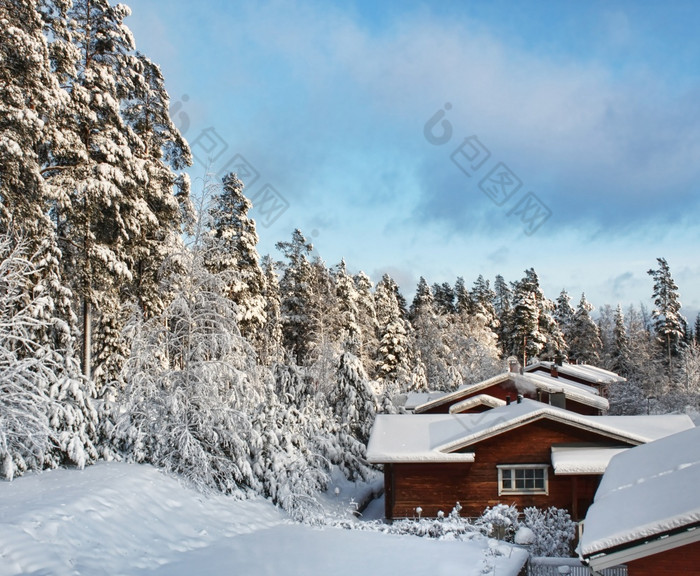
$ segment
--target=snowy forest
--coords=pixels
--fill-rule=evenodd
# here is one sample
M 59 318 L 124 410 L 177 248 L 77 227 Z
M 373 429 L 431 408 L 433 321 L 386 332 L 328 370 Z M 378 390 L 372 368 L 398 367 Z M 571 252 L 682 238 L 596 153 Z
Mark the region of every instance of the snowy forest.
M 258 237 L 243 184 L 233 173 L 193 191 L 186 171 L 192 160 L 188 145 L 169 117 L 169 99 L 159 67 L 138 51 L 124 20 L 130 9 L 101 0 L 1 0 L 0 9 L 0 460 L 6 480 L 33 469 L 88 465 L 99 459 L 147 462 L 183 476 L 202 488 L 262 494 L 295 515 L 313 505 L 314 495 L 326 488 L 331 468 L 338 467 L 350 479 L 369 477 L 365 449 L 375 414 L 399 412 L 406 392 L 449 390 L 502 373 L 511 355 L 523 363 L 539 360 L 589 363 L 615 371 L 628 379 L 610 390 L 611 414 L 682 412 L 700 410 L 700 316 L 689 326 L 682 315 L 679 291 L 665 258 L 650 258 L 649 293 L 653 306 L 590 305 L 584 294 L 573 298 L 564 290 L 553 300 L 544 295 L 535 269 L 527 269 L 521 279 L 484 278 L 432 284 L 421 277 L 410 304 L 389 274 L 374 283 L 365 273 L 351 273 L 344 261 L 328 266 L 299 229 L 277 243 L 278 255 L 258 255 Z

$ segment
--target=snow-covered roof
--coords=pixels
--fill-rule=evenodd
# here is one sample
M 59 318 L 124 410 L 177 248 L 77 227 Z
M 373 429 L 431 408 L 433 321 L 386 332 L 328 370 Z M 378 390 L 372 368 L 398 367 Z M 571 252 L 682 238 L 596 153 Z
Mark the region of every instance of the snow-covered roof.
M 605 554 L 627 554 L 627 560 L 632 559 L 630 549 L 637 548 L 636 557 L 644 557 L 661 548 L 653 542 L 664 542 L 663 547 L 668 547 L 680 536 L 680 542 L 700 541 L 700 498 L 696 489 L 700 484 L 700 428 L 693 428 L 627 451 L 614 457 L 604 475 L 586 519 L 579 550 L 582 556 L 590 559 L 591 563 L 608 564 Z M 698 527 L 683 535 L 683 527 Z
M 465 432 L 463 415 L 437 414 L 424 415 L 419 418 L 409 414 L 399 415 L 389 415 L 381 414 L 376 416 L 367 448 L 367 459 L 373 463 L 428 462 L 474 462 L 474 453 L 447 453 L 440 450 L 442 445 L 460 437 Z
M 592 395 L 600 395 L 599 388 L 594 386 L 578 382 L 564 375 L 560 374 L 556 377 L 551 375 L 549 372 L 536 371 L 532 372 L 525 372 L 525 375 L 538 377 L 553 382 L 566 384 L 572 387 L 580 389 Z
M 551 459 L 555 475 L 588 474 L 603 474 L 607 468 L 610 461 L 614 456 L 630 448 L 618 448 L 587 446 L 552 446 L 551 451 Z
M 630 444 L 645 443 L 693 427 L 692 421 L 686 415 L 638 416 L 586 416 L 524 398 L 521 403 L 516 403 L 475 414 L 429 414 L 418 417 L 411 415 L 377 415 L 367 450 L 368 461 L 375 463 L 437 461 L 473 461 L 474 455 L 454 454 L 455 451 L 465 449 L 474 443 L 541 419 L 548 419 L 599 433 L 613 440 Z
M 490 408 L 495 408 L 507 405 L 505 401 L 487 394 L 478 394 L 455 404 L 450 407 L 449 412 L 452 413 L 460 413 L 469 410 L 478 406 L 486 406 Z
M 537 389 L 544 391 L 550 394 L 559 392 L 564 393 L 566 398 L 601 410 L 606 410 L 610 407 L 608 400 L 600 396 L 597 390 L 591 387 L 577 383 L 564 379 L 559 379 L 539 373 L 530 373 L 516 376 L 516 386 L 518 382 L 518 379 L 522 378 L 534 383 Z
M 590 387 L 583 387 L 570 381 L 565 381 L 534 373 L 519 374 L 511 372 L 505 372 L 478 383 L 461 387 L 457 390 L 431 399 L 422 404 L 415 406 L 414 413 L 421 413 L 458 399 L 466 394 L 473 394 L 509 380 L 513 381 L 517 389 L 521 392 L 540 390 L 550 394 L 562 392 L 567 399 L 602 410 L 607 410 L 609 406 L 608 400 L 600 396 L 596 390 Z
M 564 363 L 561 365 L 557 365 L 557 370 L 560 375 L 577 377 L 599 385 L 625 381 L 625 378 L 613 372 L 594 366 L 586 364 L 572 364 Z M 524 372 L 531 372 L 539 368 L 544 368 L 549 371 L 553 363 L 549 362 L 538 362 L 524 367 Z
M 445 392 L 441 391 L 432 391 L 430 392 L 410 392 L 406 395 L 406 399 L 404 403 L 404 408 L 407 410 L 414 410 L 416 407 L 441 397 L 445 395 Z

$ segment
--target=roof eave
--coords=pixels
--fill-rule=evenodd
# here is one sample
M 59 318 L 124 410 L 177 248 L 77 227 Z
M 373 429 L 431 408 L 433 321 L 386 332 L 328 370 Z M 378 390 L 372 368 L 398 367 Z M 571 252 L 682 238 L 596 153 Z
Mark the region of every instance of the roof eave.
M 581 558 L 592 568 L 597 571 L 649 556 L 657 554 L 700 541 L 700 521 L 672 531 L 664 532 L 654 536 L 634 541 L 608 549 L 599 550 L 588 554 L 582 554 Z

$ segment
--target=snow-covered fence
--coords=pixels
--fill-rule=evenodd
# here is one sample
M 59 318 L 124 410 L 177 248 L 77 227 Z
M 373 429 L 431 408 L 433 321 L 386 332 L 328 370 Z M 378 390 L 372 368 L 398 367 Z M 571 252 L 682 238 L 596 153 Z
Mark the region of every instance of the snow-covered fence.
M 559 576 L 563 575 L 576 576 L 590 576 L 591 573 L 588 567 L 583 564 L 576 558 L 545 558 L 531 557 L 528 563 L 527 576 Z M 626 566 L 622 565 L 607 569 L 600 572 L 603 576 L 627 576 L 628 572 Z

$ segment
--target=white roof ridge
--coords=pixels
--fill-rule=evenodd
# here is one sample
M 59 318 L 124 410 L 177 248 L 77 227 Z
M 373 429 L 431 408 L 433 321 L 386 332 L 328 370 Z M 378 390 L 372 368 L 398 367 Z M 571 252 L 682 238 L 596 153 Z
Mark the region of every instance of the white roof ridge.
M 470 397 L 455 404 L 450 407 L 449 413 L 459 413 L 459 410 L 471 408 L 471 407 L 481 405 L 489 406 L 493 408 L 505 406 L 507 402 L 488 394 L 477 394 L 477 395 Z
M 419 413 L 424 411 L 429 408 L 443 404 L 453 398 L 458 397 L 463 393 L 488 387 L 499 382 L 509 378 L 512 373 L 510 372 L 503 372 L 486 380 L 472 384 L 465 385 L 452 392 L 445 393 L 444 395 L 427 402 L 414 408 L 414 413 L 418 412 Z
M 526 373 L 539 367 L 550 369 L 554 363 L 559 373 L 564 374 L 568 371 L 575 375 L 583 376 L 586 375 L 593 379 L 590 381 L 600 384 L 607 384 L 615 382 L 623 382 L 627 379 L 618 374 L 609 370 L 596 366 L 590 364 L 582 363 L 573 364 L 565 362 L 561 364 L 557 364 L 552 361 L 538 361 L 523 368 Z M 592 373 L 597 373 L 608 377 L 606 380 L 596 376 Z
M 616 416 L 594 416 L 582 415 L 565 409 L 552 406 L 528 399 L 523 399 L 521 403 L 493 409 L 485 413 L 492 418 L 497 414 L 506 414 L 510 411 L 518 411 L 518 406 L 525 406 L 527 410 L 518 414 L 513 417 L 502 420 L 494 425 L 436 447 L 435 449 L 444 452 L 461 449 L 482 440 L 493 436 L 505 430 L 515 428 L 543 417 L 548 417 L 556 421 L 572 424 L 579 427 L 632 444 L 644 444 L 650 441 L 649 437 L 607 423 L 602 419 L 613 418 L 625 418 Z M 628 418 L 645 418 L 645 416 L 631 416 Z

